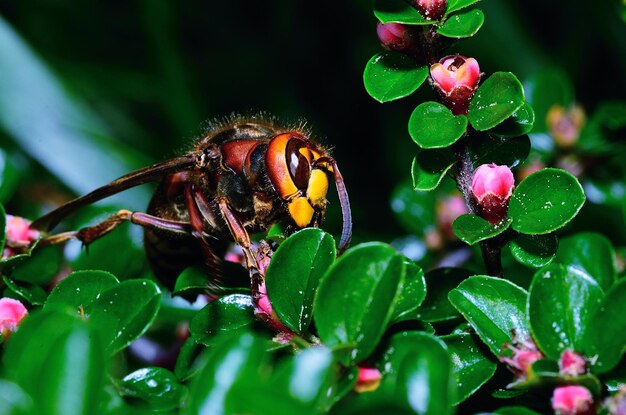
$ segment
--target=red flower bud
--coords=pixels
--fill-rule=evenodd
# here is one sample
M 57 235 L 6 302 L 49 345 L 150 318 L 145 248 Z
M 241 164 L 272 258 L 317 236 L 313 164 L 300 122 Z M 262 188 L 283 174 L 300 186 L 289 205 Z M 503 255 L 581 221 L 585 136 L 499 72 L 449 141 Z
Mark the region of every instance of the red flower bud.
M 410 4 L 419 11 L 426 20 L 437 20 L 441 19 L 444 15 L 446 11 L 447 7 L 447 0 L 409 0 Z
M 372 367 L 358 366 L 358 375 L 357 382 L 354 387 L 354 390 L 359 393 L 368 392 L 376 390 L 380 384 L 382 378 L 382 374 L 377 368 Z
M 560 147 L 567 149 L 574 147 L 578 140 L 580 132 L 585 123 L 586 119 L 583 108 L 577 105 L 573 105 L 567 110 L 563 107 L 559 105 L 553 105 L 548 112 L 546 122 L 556 144 Z
M 537 346 L 531 341 L 524 341 L 520 343 L 514 340 L 515 345 L 506 344 L 506 347 L 512 351 L 512 357 L 501 357 L 501 360 L 508 365 L 509 369 L 514 373 L 518 380 L 524 380 L 528 377 L 532 364 L 536 361 L 543 358 L 544 356 L 537 348 Z
M 384 24 L 381 22 L 377 22 L 377 34 L 382 47 L 388 50 L 404 53 L 412 56 L 417 48 L 418 41 L 411 27 L 397 23 L 390 23 Z
M 510 169 L 506 166 L 500 166 L 493 164 L 483 164 L 475 170 L 472 181 L 472 191 L 478 203 L 483 217 L 493 224 L 498 222 L 505 217 L 508 210 L 508 203 L 511 196 L 514 185 L 514 178 Z
M 435 87 L 446 103 L 451 109 L 454 114 L 466 114 L 468 110 L 470 100 L 474 93 L 478 85 L 480 78 L 480 70 L 478 62 L 473 58 L 468 58 L 458 55 L 451 55 L 443 58 L 437 63 L 433 64 L 430 69 L 430 75 Z
M 552 399 L 552 407 L 557 415 L 591 415 L 595 414 L 595 407 L 593 403 L 593 397 L 590 391 L 585 387 L 577 385 L 572 385 L 568 386 L 557 387 L 554 391 Z
M 3 253 L 3 259 L 18 254 L 29 244 L 39 238 L 40 234 L 39 232 L 30 228 L 30 221 L 20 217 L 11 215 L 6 215 L 6 246 Z M 24 247 L 20 247 L 20 245 L 24 245 Z
M 15 331 L 24 317 L 28 314 L 26 309 L 20 301 L 9 298 L 2 298 L 0 301 L 0 334 L 5 340 L 9 337 L 11 333 Z
M 567 350 L 563 351 L 559 359 L 559 372 L 564 375 L 575 376 L 581 375 L 587 373 L 587 368 L 586 361 L 585 357 L 573 351 L 574 350 Z

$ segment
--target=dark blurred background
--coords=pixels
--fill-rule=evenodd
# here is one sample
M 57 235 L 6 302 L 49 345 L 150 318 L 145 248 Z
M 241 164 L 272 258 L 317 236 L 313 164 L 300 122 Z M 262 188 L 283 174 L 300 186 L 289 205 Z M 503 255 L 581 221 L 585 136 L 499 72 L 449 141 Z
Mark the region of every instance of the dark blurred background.
M 11 27 L 52 73 L 65 97 L 58 105 L 46 92 L 27 66 L 31 61 L 13 50 L 7 41 L 0 41 L 0 94 L 1 115 L 0 142 L 16 159 L 33 157 L 42 170 L 52 170 L 67 193 L 84 191 L 115 178 L 127 166 L 132 168 L 178 154 L 202 133 L 206 121 L 233 113 L 269 112 L 288 121 L 305 117 L 322 142 L 332 147 L 346 181 L 355 212 L 355 228 L 362 237 L 375 232 L 380 239 L 397 233 L 389 206 L 389 196 L 395 184 L 409 178 L 410 162 L 416 150 L 406 131 L 407 118 L 418 102 L 433 96 L 428 87 L 406 100 L 382 105 L 367 96 L 362 84 L 362 71 L 367 60 L 379 50 L 371 1 L 329 1 L 321 2 L 278 0 L 265 2 L 235 1 L 122 1 L 0 0 L 1 27 L 0 40 Z M 626 27 L 623 18 L 624 5 L 617 1 L 486 0 L 477 5 L 485 11 L 486 21 L 476 38 L 459 42 L 449 50 L 476 57 L 483 71 L 511 70 L 523 80 L 539 68 L 556 65 L 564 68 L 574 81 L 577 99 L 590 111 L 602 100 L 626 97 Z M 69 128 L 85 134 L 63 136 L 64 116 L 82 120 Z M 329 213 L 330 226 L 338 229 L 340 220 L 337 210 Z M 63 124 L 57 132 L 45 120 Z M 95 152 L 89 160 L 90 143 L 97 143 Z M 67 141 L 89 144 L 65 147 Z

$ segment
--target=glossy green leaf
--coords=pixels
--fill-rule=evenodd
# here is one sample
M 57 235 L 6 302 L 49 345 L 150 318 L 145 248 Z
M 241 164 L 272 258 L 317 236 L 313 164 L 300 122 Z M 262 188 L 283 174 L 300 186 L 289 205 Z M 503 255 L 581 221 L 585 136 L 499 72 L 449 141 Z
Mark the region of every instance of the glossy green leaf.
M 558 239 L 555 234 L 539 235 L 529 235 L 519 234 L 510 242 L 509 247 L 514 258 L 520 263 L 527 266 L 538 268 L 546 265 L 552 262 L 556 255 L 558 244 Z
M 448 299 L 448 293 L 454 288 L 471 275 L 470 271 L 459 268 L 438 268 L 430 271 L 426 272 L 425 277 L 427 290 L 427 294 L 424 301 L 417 311 L 417 317 L 421 320 L 428 322 L 435 322 L 451 320 L 459 317 L 459 313 L 453 306 Z
M 52 306 L 63 306 L 78 312 L 82 307 L 83 312 L 89 314 L 91 310 L 91 305 L 101 293 L 119 284 L 119 281 L 111 274 L 105 271 L 95 270 L 88 270 L 84 271 L 75 271 L 59 282 L 49 295 L 45 305 L 46 309 Z
M 295 233 L 285 240 L 273 255 L 266 273 L 266 281 L 267 293 L 273 308 L 282 322 L 289 328 L 297 333 L 305 332 L 312 319 L 312 311 L 314 296 L 321 277 L 334 262 L 336 255 L 335 242 L 331 235 L 318 228 L 308 228 Z
M 596 280 L 605 291 L 609 289 L 615 281 L 617 272 L 615 251 L 610 241 L 604 236 L 597 233 L 585 232 L 561 239 L 557 253 L 557 261 L 567 266 L 580 271 Z
M 149 327 L 159 311 L 161 299 L 161 292 L 156 284 L 149 280 L 136 279 L 123 282 L 101 293 L 92 304 L 89 319 L 93 325 L 97 327 L 108 344 L 108 348 L 111 352 L 115 352 L 125 347 L 141 336 Z
M 445 13 L 449 14 L 462 9 L 470 6 L 478 2 L 480 0 L 449 0 L 448 3 L 447 8 L 447 12 Z
M 618 280 L 607 293 L 603 300 L 593 313 L 584 333 L 583 344 L 583 351 L 587 356 L 591 356 L 592 371 L 599 374 L 608 372 L 616 366 L 621 359 L 626 348 L 626 320 L 624 316 L 624 304 L 626 304 L 626 280 Z
M 473 335 L 466 333 L 443 336 L 441 339 L 445 342 L 452 359 L 457 388 L 457 398 L 455 404 L 461 403 L 474 393 L 495 374 L 497 363 L 481 352 L 481 346 Z
M 23 323 L 7 344 L 4 362 L 8 376 L 33 398 L 33 413 L 44 415 L 62 414 L 66 415 L 90 415 L 102 399 L 102 390 L 106 374 L 106 358 L 103 345 L 95 332 L 85 321 L 61 312 L 41 312 L 30 315 Z
M 483 164 L 494 163 L 500 165 L 506 165 L 512 168 L 518 165 L 528 157 L 530 151 L 531 145 L 529 137 L 525 135 L 520 137 L 502 137 L 490 136 L 487 134 L 478 134 L 473 136 L 470 145 L 470 154 L 474 169 Z
M 496 357 L 511 352 L 503 346 L 507 344 L 513 344 L 514 339 L 519 342 L 530 340 L 530 329 L 526 315 L 527 292 L 521 288 L 506 280 L 487 276 L 474 276 L 467 279 L 449 293 L 450 302 L 463 315 L 476 331 L 479 337 L 487 344 Z
M 559 105 L 563 107 L 567 107 L 574 102 L 574 88 L 569 76 L 565 71 L 554 68 L 545 68 L 532 75 L 524 84 L 527 95 L 527 99 L 532 106 L 536 113 L 536 121 L 532 132 L 547 132 L 546 120 L 549 109 L 554 105 Z
M 181 295 L 186 293 L 203 292 L 207 290 L 208 286 L 208 281 L 206 271 L 201 267 L 195 266 L 197 267 L 189 267 L 183 270 L 176 280 L 175 286 L 172 295 Z
M 534 339 L 541 350 L 549 357 L 556 360 L 564 350 L 571 349 L 578 351 L 582 351 L 584 331 L 590 322 L 591 315 L 603 298 L 602 288 L 592 279 L 585 275 L 568 272 L 567 268 L 559 264 L 553 264 L 540 270 L 535 274 L 529 291 L 528 304 L 528 315 Z
M 34 251 L 28 261 L 24 261 L 16 266 L 11 273 L 11 277 L 13 280 L 37 284 L 45 284 L 49 282 L 58 274 L 63 258 L 62 250 L 57 246 L 50 246 L 39 248 Z
M 501 123 L 489 131 L 490 134 L 507 137 L 518 137 L 530 133 L 533 128 L 535 120 L 535 114 L 533 108 L 525 101 L 522 106 L 509 117 Z
M 400 292 L 395 304 L 392 319 L 395 322 L 407 319 L 412 319 L 416 318 L 417 310 L 426 297 L 426 284 L 423 269 L 410 260 L 405 257 L 404 261 L 406 269 L 405 276 Z
M 453 115 L 449 109 L 440 103 L 429 101 L 417 106 L 412 113 L 408 125 L 409 133 L 415 143 L 425 149 L 448 147 L 458 140 L 465 133 L 467 126 L 467 118 L 463 115 Z
M 484 15 L 482 11 L 478 9 L 474 9 L 464 12 L 458 13 L 448 17 L 442 25 L 437 28 L 437 33 L 450 38 L 464 38 L 474 36 L 480 29 L 484 22 Z
M 363 76 L 364 85 L 366 90 L 371 97 L 382 103 L 391 101 L 405 97 L 413 93 L 421 86 L 428 76 L 429 71 L 427 66 L 417 66 L 416 62 L 405 55 L 394 52 L 386 51 L 373 56 L 366 65 Z
M 413 159 L 412 166 L 413 189 L 417 190 L 426 191 L 435 189 L 440 183 L 443 178 L 456 161 L 453 152 L 448 148 L 442 149 L 424 150 L 419 152 L 417 156 Z
M 585 195 L 581 186 L 577 179 L 569 173 L 563 170 L 551 168 L 547 168 L 531 174 L 516 187 L 510 200 L 508 214 L 513 220 L 511 227 L 518 232 L 526 234 L 546 234 L 562 227 L 574 218 L 585 202 Z
M 166 369 L 158 367 L 147 367 L 135 371 L 124 377 L 118 385 L 121 395 L 130 398 L 138 399 L 145 402 L 152 409 L 162 411 L 173 410 L 179 407 L 183 399 L 187 393 L 187 387 L 181 384 L 173 373 Z
M 484 81 L 477 90 L 470 104 L 468 115 L 469 121 L 476 130 L 481 131 L 490 129 L 496 126 L 514 114 L 517 110 L 521 108 L 525 101 L 524 92 L 521 84 L 517 78 L 511 72 L 496 72 Z
M 198 370 L 198 357 L 205 348 L 205 346 L 196 342 L 193 337 L 189 337 L 182 346 L 177 357 L 174 372 L 178 379 L 185 381 L 193 376 Z
M 389 245 L 374 242 L 358 245 L 345 252 L 323 277 L 318 289 L 315 301 L 315 312 L 314 316 L 319 335 L 325 345 L 332 348 L 341 348 L 343 352 L 339 357 L 342 362 L 358 362 L 368 357 L 377 345 L 393 313 L 393 305 L 397 298 L 404 281 L 405 267 L 402 257 Z
M 237 294 L 232 294 L 220 298 L 208 304 L 197 313 L 190 324 L 190 332 L 194 339 L 199 343 L 210 345 L 215 340 L 215 336 L 221 332 L 238 331 L 245 327 L 250 326 L 254 321 L 254 312 L 251 298 L 249 295 Z
M 470 245 L 473 245 L 481 241 L 495 237 L 508 229 L 511 223 L 511 219 L 507 217 L 504 218 L 496 224 L 492 224 L 488 221 L 474 214 L 464 214 L 456 218 L 453 224 L 454 233 L 464 242 Z
M 378 20 L 384 23 L 400 23 L 412 25 L 421 25 L 432 24 L 434 21 L 427 20 L 414 8 L 405 2 L 401 1 L 387 0 L 376 0 L 374 7 L 374 14 Z
M 0 379 L 0 415 L 28 415 L 33 413 L 33 403 L 31 398 L 16 384 L 5 380 Z

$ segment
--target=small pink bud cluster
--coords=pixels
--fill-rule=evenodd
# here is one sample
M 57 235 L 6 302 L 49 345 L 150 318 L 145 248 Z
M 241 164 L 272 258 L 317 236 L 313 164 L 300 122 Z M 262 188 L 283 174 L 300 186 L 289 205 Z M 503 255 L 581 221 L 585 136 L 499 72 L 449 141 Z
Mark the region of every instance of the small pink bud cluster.
M 5 341 L 12 333 L 16 331 L 23 318 L 28 314 L 26 309 L 20 301 L 10 298 L 2 298 L 0 301 L 0 334 Z
M 570 376 L 578 376 L 587 373 L 587 363 L 585 357 L 577 353 L 572 350 L 568 349 L 568 350 L 563 351 L 559 359 L 559 373 L 563 375 Z
M 419 11 L 426 20 L 440 20 L 444 15 L 446 11 L 447 7 L 447 0 L 410 0 L 409 3 L 415 8 Z
M 363 366 L 359 365 L 358 370 L 358 377 L 354 389 L 357 393 L 370 392 L 376 390 L 380 384 L 382 378 L 382 374 L 377 368 L 373 367 Z
M 470 101 L 477 87 L 480 80 L 480 68 L 478 62 L 473 58 L 468 58 L 458 55 L 451 55 L 443 58 L 437 63 L 433 64 L 430 69 L 430 75 L 434 86 L 442 98 L 445 104 L 451 109 L 454 114 L 467 114 Z
M 377 22 L 377 35 L 382 47 L 387 50 L 393 51 L 405 54 L 415 58 L 419 56 L 420 46 L 419 36 L 414 27 L 397 23 L 387 23 Z
M 594 415 L 596 412 L 592 394 L 587 388 L 577 385 L 571 385 L 558 387 L 554 390 L 552 400 L 552 407 L 557 415 Z
M 582 107 L 574 105 L 567 109 L 559 105 L 553 105 L 548 112 L 546 122 L 556 144 L 560 147 L 565 149 L 569 149 L 575 146 L 577 142 L 581 131 L 586 121 L 585 113 Z
M 508 365 L 509 368 L 514 374 L 518 380 L 524 380 L 528 378 L 533 363 L 538 360 L 544 358 L 544 356 L 538 349 L 534 342 L 530 340 L 526 341 L 518 342 L 514 345 L 506 345 L 507 348 L 512 351 L 512 357 L 502 357 L 501 360 Z
M 30 221 L 20 217 L 11 215 L 6 215 L 6 245 L 2 257 L 5 258 L 21 253 L 20 246 L 22 245 L 25 247 L 32 242 L 38 239 L 40 235 L 39 232 L 30 228 Z
M 481 215 L 492 224 L 497 223 L 507 215 L 509 201 L 514 187 L 514 177 L 508 166 L 499 166 L 495 164 L 483 164 L 476 169 L 473 175 L 472 182 L 472 191 L 481 210 Z

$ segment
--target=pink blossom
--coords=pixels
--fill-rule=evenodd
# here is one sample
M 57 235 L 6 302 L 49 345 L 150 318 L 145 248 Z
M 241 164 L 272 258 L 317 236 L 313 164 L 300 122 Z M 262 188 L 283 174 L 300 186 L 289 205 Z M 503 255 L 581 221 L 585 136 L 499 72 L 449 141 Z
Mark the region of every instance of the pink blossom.
M 587 366 L 585 357 L 573 351 L 574 350 L 567 350 L 563 351 L 559 359 L 559 372 L 564 375 L 575 376 L 581 375 L 587 372 Z
M 39 232 L 30 228 L 30 221 L 18 216 L 6 215 L 6 246 L 3 253 L 3 259 L 21 253 L 19 245 L 26 245 L 38 239 L 41 236 Z
M 437 20 L 441 19 L 444 15 L 446 11 L 447 7 L 447 0 L 412 0 L 410 2 L 412 6 L 416 8 L 425 19 L 430 20 Z
M 559 105 L 555 105 L 550 108 L 547 115 L 546 122 L 556 144 L 560 147 L 567 149 L 574 147 L 578 141 L 580 132 L 586 121 L 585 113 L 582 106 L 574 105 L 567 109 Z
M 473 58 L 468 58 L 458 55 L 451 55 L 443 58 L 437 63 L 433 64 L 430 69 L 430 75 L 435 87 L 454 114 L 466 114 L 468 109 L 470 100 L 474 93 L 480 80 L 480 68 L 478 62 Z
M 515 345 L 506 344 L 506 348 L 512 351 L 512 357 L 501 357 L 501 360 L 508 365 L 509 369 L 514 373 L 518 380 L 526 380 L 529 374 L 532 364 L 536 361 L 543 358 L 544 356 L 538 349 L 534 342 L 530 341 L 514 341 Z
M 590 415 L 595 414 L 595 408 L 593 402 L 593 397 L 590 391 L 585 387 L 577 385 L 571 385 L 569 386 L 565 386 L 557 387 L 554 391 L 552 399 L 552 407 L 557 415 Z
M 505 217 L 508 210 L 508 203 L 512 193 L 514 185 L 514 177 L 509 167 L 492 164 L 483 164 L 476 169 L 473 175 L 472 182 L 472 191 L 481 209 L 482 216 L 490 222 L 495 224 Z
M 380 384 L 382 377 L 381 373 L 376 367 L 358 366 L 358 376 L 357 381 L 354 387 L 355 391 L 360 393 L 373 391 L 373 390 L 377 389 Z
M 24 317 L 28 314 L 27 310 L 21 302 L 14 299 L 5 297 L 5 298 L 0 299 L 0 333 L 5 340 L 11 333 L 15 331 Z
M 410 27 L 397 23 L 389 23 L 385 24 L 381 22 L 377 22 L 377 35 L 382 47 L 388 50 L 400 52 L 409 52 L 414 47 L 416 42 Z

